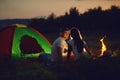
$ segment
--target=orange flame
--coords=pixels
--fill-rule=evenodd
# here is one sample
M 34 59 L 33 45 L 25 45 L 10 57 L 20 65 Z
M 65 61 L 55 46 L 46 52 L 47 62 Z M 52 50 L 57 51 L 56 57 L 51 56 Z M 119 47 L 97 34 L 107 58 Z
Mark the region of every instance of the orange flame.
M 103 53 L 107 50 L 106 46 L 103 41 L 105 37 L 104 35 L 104 37 L 100 39 L 100 41 L 102 45 L 101 52 L 100 56 L 103 56 Z

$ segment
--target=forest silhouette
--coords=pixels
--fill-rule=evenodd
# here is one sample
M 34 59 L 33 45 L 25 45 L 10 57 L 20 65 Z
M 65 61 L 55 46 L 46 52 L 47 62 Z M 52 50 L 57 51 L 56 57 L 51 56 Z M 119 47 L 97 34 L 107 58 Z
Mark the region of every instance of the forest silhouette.
M 33 18 L 31 23 L 29 25 L 35 28 L 41 32 L 43 33 L 58 32 L 60 27 L 66 27 L 70 28 L 74 26 L 75 27 L 79 28 L 80 30 L 84 32 L 85 30 L 88 33 L 102 35 L 106 34 L 105 35 L 109 34 L 112 35 L 117 35 L 115 36 L 119 35 L 120 32 L 119 31 L 120 21 L 119 23 L 120 19 L 120 7 L 113 5 L 110 9 L 102 10 L 102 8 L 100 6 L 96 8 L 91 9 L 87 9 L 89 10 L 81 14 L 77 8 L 75 7 L 72 8 L 68 11 L 70 12 L 65 12 L 65 14 L 61 16 L 57 17 L 56 16 L 54 13 L 51 13 L 47 18 L 43 17 L 37 18 Z

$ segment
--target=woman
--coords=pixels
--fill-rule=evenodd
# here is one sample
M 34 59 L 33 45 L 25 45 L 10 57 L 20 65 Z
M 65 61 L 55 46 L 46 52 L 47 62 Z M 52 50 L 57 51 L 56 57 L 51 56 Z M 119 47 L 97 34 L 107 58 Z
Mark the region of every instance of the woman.
M 83 48 L 85 48 L 87 52 L 91 55 L 91 54 L 87 46 L 87 44 L 83 39 L 81 35 L 79 30 L 76 28 L 72 28 L 70 34 L 71 39 L 69 41 L 68 39 L 68 44 L 69 46 L 67 58 L 69 59 L 70 57 L 71 51 L 72 51 L 75 57 L 75 60 L 78 60 L 80 55 L 80 53 L 84 52 L 83 51 Z

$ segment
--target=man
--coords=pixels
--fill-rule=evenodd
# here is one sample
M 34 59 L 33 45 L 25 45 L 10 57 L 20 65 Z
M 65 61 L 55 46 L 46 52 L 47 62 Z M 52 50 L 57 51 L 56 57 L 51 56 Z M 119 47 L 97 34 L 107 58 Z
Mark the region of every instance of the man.
M 66 39 L 68 39 L 69 35 L 69 29 L 67 28 L 62 28 L 60 31 L 60 36 L 53 42 L 52 47 L 52 53 L 51 54 L 52 58 L 52 62 L 62 62 L 63 61 L 62 57 L 63 59 L 62 55 L 66 53 L 67 53 L 68 47 L 67 42 L 66 44 Z

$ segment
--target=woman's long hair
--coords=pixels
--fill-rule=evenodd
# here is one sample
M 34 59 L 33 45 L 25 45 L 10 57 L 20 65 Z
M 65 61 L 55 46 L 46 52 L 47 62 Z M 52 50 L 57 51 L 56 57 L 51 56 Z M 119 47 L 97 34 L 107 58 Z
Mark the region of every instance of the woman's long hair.
M 75 44 L 77 46 L 77 50 L 80 54 L 83 50 L 83 44 L 82 37 L 79 30 L 76 28 L 72 28 L 71 31 L 71 35 L 73 39 Z

